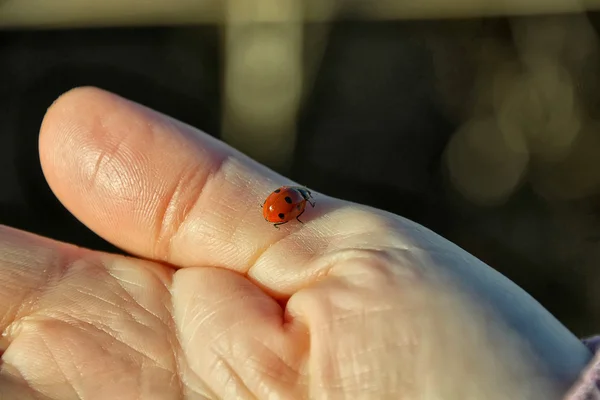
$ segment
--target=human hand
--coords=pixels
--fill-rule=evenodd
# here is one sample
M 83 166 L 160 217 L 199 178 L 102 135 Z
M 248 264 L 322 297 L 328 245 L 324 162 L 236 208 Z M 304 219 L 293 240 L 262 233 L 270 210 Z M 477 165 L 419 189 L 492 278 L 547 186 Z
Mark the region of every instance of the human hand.
M 0 399 L 306 399 L 558 399 L 591 356 L 583 345 L 527 294 L 472 256 L 428 230 L 401 217 L 313 192 L 317 205 L 303 215 L 304 225 L 292 221 L 278 230 L 264 220 L 259 205 L 275 187 L 293 183 L 191 127 L 98 89 L 80 88 L 63 95 L 48 111 L 40 135 L 40 154 L 46 179 L 61 202 L 93 231 L 139 258 L 94 252 L 7 228 L 0 228 L 0 330 L 5 333 L 0 379 Z

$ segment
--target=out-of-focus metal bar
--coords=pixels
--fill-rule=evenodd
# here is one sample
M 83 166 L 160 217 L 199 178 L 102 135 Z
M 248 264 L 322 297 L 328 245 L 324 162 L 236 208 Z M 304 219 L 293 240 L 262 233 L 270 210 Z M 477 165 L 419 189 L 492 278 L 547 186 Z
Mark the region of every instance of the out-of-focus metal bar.
M 0 27 L 71 27 L 149 25 L 163 25 L 221 23 L 227 20 L 229 24 L 248 22 L 286 22 L 289 16 L 272 11 L 261 16 L 250 10 L 253 1 L 238 0 L 241 6 L 250 9 L 248 14 L 240 13 L 233 17 L 227 17 L 226 5 L 228 1 L 220 0 L 105 0 L 101 1 L 79 0 L 0 0 Z M 600 9 L 600 0 L 422 0 L 416 1 L 394 0 L 342 0 L 322 2 L 317 0 L 299 0 L 304 11 L 297 16 L 306 21 L 327 21 L 330 16 L 329 8 L 334 2 L 341 10 L 339 17 L 349 19 L 368 19 L 381 20 L 458 18 L 484 16 L 517 15 L 576 12 Z
M 225 79 L 222 132 L 222 138 L 231 145 L 262 162 L 273 167 L 286 168 L 295 146 L 296 117 L 303 86 L 302 40 L 303 32 L 301 0 L 228 0 L 226 13 L 227 23 L 224 28 Z
M 0 0 L 0 27 L 20 27 L 55 28 L 118 26 L 153 25 L 169 25 L 211 23 L 221 20 L 222 5 L 220 0 L 104 0 L 100 1 L 80 0 Z
M 588 10 L 600 9 L 600 0 L 451 0 L 426 0 L 414 1 L 392 0 L 353 0 L 351 8 L 351 15 L 365 19 L 387 20 L 410 19 L 431 19 L 454 18 L 510 16 L 546 14 L 576 13 Z

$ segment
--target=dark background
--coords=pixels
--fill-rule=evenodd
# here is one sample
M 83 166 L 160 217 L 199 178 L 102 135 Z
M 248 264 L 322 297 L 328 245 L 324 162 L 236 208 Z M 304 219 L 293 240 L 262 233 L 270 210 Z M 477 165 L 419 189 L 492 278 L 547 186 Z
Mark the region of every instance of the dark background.
M 600 332 L 599 260 L 600 214 L 595 180 L 578 196 L 549 196 L 536 189 L 532 178 L 524 178 L 508 197 L 485 203 L 463 194 L 450 178 L 444 155 L 451 138 L 474 110 L 464 105 L 471 104 L 478 71 L 499 64 L 493 49 L 501 49 L 502 57 L 520 60 L 515 48 L 515 32 L 509 19 L 391 22 L 335 22 L 330 29 L 324 53 L 316 71 L 316 80 L 301 106 L 297 126 L 297 144 L 289 165 L 279 170 L 295 180 L 330 195 L 378 207 L 415 220 L 465 248 L 519 284 L 578 335 Z M 0 223 L 94 249 L 119 252 L 72 217 L 53 196 L 42 175 L 37 150 L 39 127 L 46 109 L 62 93 L 76 86 L 94 85 L 139 102 L 220 137 L 223 75 L 220 28 L 213 26 L 202 27 L 0 31 Z M 587 118 L 595 121 L 597 98 L 595 52 L 600 50 L 593 40 L 579 58 L 568 56 L 582 41 L 569 33 L 561 50 L 573 73 L 574 86 Z M 600 169 L 594 146 L 584 146 L 591 155 L 586 165 L 552 162 L 552 168 L 534 168 L 538 176 L 560 176 L 571 184 L 591 170 Z M 569 32 L 584 19 L 595 34 L 597 15 L 520 18 L 522 25 L 560 27 Z M 493 182 L 511 161 L 499 158 L 481 167 L 469 167 L 481 182 Z M 304 34 L 308 37 L 323 26 L 307 23 Z M 558 193 L 568 191 L 570 187 L 556 186 Z M 568 61 L 578 59 L 575 68 Z M 592 139 L 600 134 L 592 129 Z

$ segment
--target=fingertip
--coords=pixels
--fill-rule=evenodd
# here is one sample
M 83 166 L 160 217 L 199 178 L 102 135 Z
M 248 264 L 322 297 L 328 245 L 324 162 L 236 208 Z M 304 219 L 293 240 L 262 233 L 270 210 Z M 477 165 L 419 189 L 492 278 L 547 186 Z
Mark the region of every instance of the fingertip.
M 95 116 L 112 101 L 119 97 L 96 87 L 84 86 L 74 88 L 60 95 L 48 108 L 41 124 L 38 142 L 41 166 L 47 178 L 47 172 L 57 172 L 52 169 L 57 161 L 66 161 L 60 156 L 71 151 L 75 140 L 82 137 L 78 135 L 84 131 L 89 131 L 89 125 L 95 122 Z
M 40 163 L 45 177 L 50 187 L 61 203 L 84 223 L 101 235 L 108 236 L 122 220 L 121 214 L 130 212 L 132 200 L 144 197 L 144 186 L 153 175 L 152 165 L 147 162 L 148 140 L 154 131 L 149 126 L 152 113 L 124 98 L 94 87 L 78 87 L 63 94 L 49 107 L 41 126 L 39 140 Z M 134 205 L 139 211 L 142 207 L 146 204 Z
M 71 89 L 57 97 L 48 108 L 42 122 L 41 129 L 41 136 L 48 136 L 45 134 L 54 132 L 53 126 L 55 122 L 59 121 L 66 114 L 72 114 L 73 111 L 88 110 L 103 97 L 106 98 L 117 98 L 117 96 L 98 88 L 90 86 L 82 86 Z

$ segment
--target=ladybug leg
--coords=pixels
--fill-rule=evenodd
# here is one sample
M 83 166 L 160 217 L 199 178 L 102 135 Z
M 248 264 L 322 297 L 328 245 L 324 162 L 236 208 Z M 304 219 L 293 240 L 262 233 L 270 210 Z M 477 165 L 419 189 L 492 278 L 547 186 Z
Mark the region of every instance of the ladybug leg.
M 309 199 L 308 202 L 313 208 L 314 208 L 316 204 L 317 203 L 313 201 L 312 203 Z
M 273 226 L 278 229 L 279 229 L 279 225 L 282 225 L 290 221 L 286 221 L 284 222 L 274 223 L 274 225 Z
M 303 210 L 297 217 L 296 215 L 296 220 L 302 224 L 304 224 L 299 218 L 304 212 L 306 210 Z

